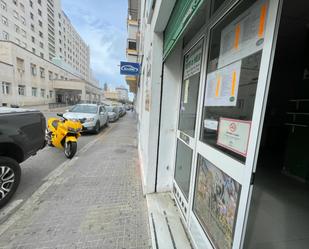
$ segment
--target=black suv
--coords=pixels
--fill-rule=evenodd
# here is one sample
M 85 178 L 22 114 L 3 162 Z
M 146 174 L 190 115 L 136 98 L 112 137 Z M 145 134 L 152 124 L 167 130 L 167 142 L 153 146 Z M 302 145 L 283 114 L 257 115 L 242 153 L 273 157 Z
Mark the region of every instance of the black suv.
M 33 110 L 26 110 L 15 108 L 0 107 L 0 208 L 6 204 L 15 192 L 19 184 L 21 175 L 21 170 L 19 164 L 31 156 L 37 154 L 35 153 L 46 145 L 45 138 L 46 121 L 45 118 L 41 112 Z

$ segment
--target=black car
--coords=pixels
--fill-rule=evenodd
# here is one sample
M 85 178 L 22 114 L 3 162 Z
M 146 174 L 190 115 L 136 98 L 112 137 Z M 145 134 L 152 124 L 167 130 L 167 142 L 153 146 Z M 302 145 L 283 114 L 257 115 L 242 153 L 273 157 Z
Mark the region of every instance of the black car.
M 0 208 L 6 204 L 15 192 L 19 184 L 21 175 L 21 170 L 19 164 L 21 163 L 31 156 L 36 154 L 38 150 L 42 149 L 46 145 L 45 138 L 46 120 L 41 112 L 33 110 L 23 110 L 23 109 L 0 107 Z

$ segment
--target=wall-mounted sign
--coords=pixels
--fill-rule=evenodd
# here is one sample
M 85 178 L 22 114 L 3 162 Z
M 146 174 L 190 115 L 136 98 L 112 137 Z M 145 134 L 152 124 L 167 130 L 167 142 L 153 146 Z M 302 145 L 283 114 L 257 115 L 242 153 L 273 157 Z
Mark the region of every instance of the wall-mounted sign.
M 241 61 L 238 61 L 225 67 L 210 73 L 207 76 L 206 89 L 205 102 L 205 106 L 236 106 L 241 68 Z
M 234 119 L 224 118 L 220 118 L 219 125 L 217 143 L 219 145 L 234 152 L 243 156 L 246 156 L 247 154 L 248 145 L 250 132 L 251 128 L 251 121 L 238 120 Z
M 140 65 L 139 63 L 125 62 L 120 62 L 120 74 L 123 75 L 127 75 L 136 76 L 140 74 Z

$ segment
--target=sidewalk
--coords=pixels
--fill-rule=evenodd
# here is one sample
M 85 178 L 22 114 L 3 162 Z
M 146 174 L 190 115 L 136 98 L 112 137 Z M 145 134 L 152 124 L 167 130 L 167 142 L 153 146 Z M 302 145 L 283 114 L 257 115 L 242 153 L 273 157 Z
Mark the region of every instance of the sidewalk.
M 62 164 L 47 177 L 46 181 L 22 207 L 4 223 L 0 225 L 0 248 L 51 249 L 83 248 L 112 249 L 147 249 L 151 248 L 146 200 L 142 194 L 141 181 L 139 173 L 136 142 L 136 122 L 133 113 L 128 113 L 124 118 L 109 126 L 90 146 L 86 146 L 80 150 L 75 158 Z

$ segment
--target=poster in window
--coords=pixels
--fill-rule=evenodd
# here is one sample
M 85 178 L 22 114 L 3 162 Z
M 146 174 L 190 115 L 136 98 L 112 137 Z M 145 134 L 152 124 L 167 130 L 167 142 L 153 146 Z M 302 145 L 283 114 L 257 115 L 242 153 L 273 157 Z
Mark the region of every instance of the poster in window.
M 251 127 L 251 121 L 247 121 L 234 119 L 224 118 L 221 117 L 219 123 L 218 136 L 217 140 L 217 144 L 223 147 L 243 156 L 247 156 L 247 152 L 248 146 Z
M 218 64 L 219 68 L 223 67 L 231 63 L 236 60 L 238 60 L 256 52 L 262 49 L 264 44 L 264 38 L 267 20 L 268 10 L 268 0 L 259 0 L 247 10 L 235 19 L 235 20 L 222 30 L 221 34 L 220 53 Z
M 241 71 L 241 61 L 238 61 L 225 67 L 210 73 L 207 76 L 206 89 L 205 102 L 205 106 L 236 106 L 239 84 L 240 75 Z
M 198 45 L 193 48 L 186 56 L 185 58 L 184 69 L 184 80 L 185 80 L 196 74 L 200 72 L 201 65 L 202 51 L 202 40 Z
M 194 212 L 212 243 L 216 249 L 231 249 L 233 245 L 233 240 L 238 207 L 240 193 L 241 191 L 241 185 L 214 165 L 199 155 L 198 162 L 198 167 L 195 192 L 193 208 Z

